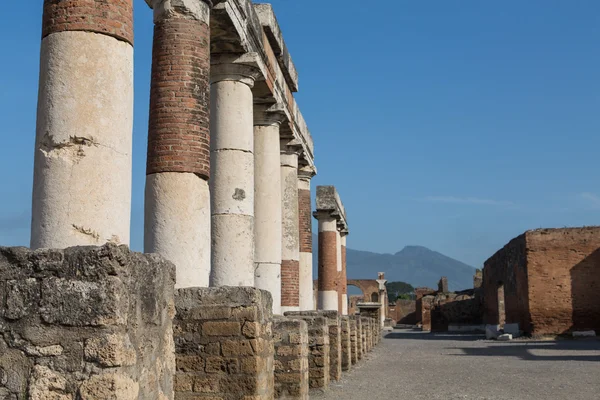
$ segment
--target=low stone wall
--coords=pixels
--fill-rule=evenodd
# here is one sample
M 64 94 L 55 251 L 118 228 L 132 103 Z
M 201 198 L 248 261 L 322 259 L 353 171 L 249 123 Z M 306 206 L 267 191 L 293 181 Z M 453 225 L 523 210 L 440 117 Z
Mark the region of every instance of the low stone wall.
M 187 288 L 177 290 L 175 298 L 177 313 L 174 323 L 174 336 L 176 353 L 175 400 L 205 399 L 210 400 L 220 399 L 227 400 L 242 399 L 262 400 L 272 399 L 274 395 L 274 348 L 272 328 L 272 299 L 270 293 L 259 289 L 244 287 L 222 287 L 218 288 Z
M 326 318 L 315 313 L 311 315 L 302 315 L 298 312 L 284 314 L 290 318 L 303 320 L 307 323 L 308 331 L 308 336 L 309 352 L 308 356 L 309 376 L 309 389 L 327 389 L 330 381 L 329 365 L 330 361 L 330 353 L 329 332 L 328 323 Z
M 309 385 L 308 342 L 309 344 L 308 326 L 305 321 L 297 319 L 291 319 L 284 317 L 279 317 L 274 319 L 273 326 L 275 354 L 274 364 L 275 378 L 275 399 L 308 399 Z
M 357 360 L 361 360 L 363 356 L 364 350 L 364 333 L 362 323 L 362 319 L 360 316 L 356 315 L 352 317 L 356 322 L 357 329 L 357 333 L 356 337 L 357 341 Z
M 350 335 L 350 361 L 352 365 L 357 364 L 358 360 L 358 328 L 356 318 L 352 317 L 349 317 Z
M 169 399 L 173 397 L 172 378 L 175 366 L 172 333 L 172 320 L 174 313 L 173 297 L 175 278 L 174 266 L 156 255 L 133 253 L 125 246 L 107 245 L 102 247 L 75 247 L 63 250 L 41 250 L 33 251 L 23 248 L 0 248 L 0 398 L 12 400 L 20 399 L 45 400 L 98 400 L 102 399 L 139 400 Z
M 351 367 L 352 364 L 351 359 L 351 339 L 350 324 L 350 320 L 348 316 L 341 316 L 341 336 L 342 354 L 341 361 L 342 367 L 342 371 L 348 371 Z
M 371 343 L 370 326 L 369 318 L 367 317 L 361 317 L 361 321 L 363 329 L 363 347 L 364 353 L 366 353 L 370 352 Z

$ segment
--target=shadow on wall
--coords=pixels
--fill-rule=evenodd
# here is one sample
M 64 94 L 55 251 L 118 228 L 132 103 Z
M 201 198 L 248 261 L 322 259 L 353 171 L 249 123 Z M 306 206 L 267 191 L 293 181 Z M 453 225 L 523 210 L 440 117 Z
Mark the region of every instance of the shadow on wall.
M 477 356 L 496 357 L 512 357 L 527 361 L 567 361 L 590 362 L 600 362 L 600 340 L 585 340 L 569 341 L 565 340 L 563 341 L 534 341 L 522 343 L 517 342 L 502 344 L 495 344 L 480 348 L 473 347 L 463 348 L 454 348 L 463 352 L 459 357 Z
M 572 326 L 570 331 L 574 331 L 595 330 L 598 334 L 600 330 L 600 249 L 597 249 L 591 254 L 572 268 L 570 272 L 571 276 L 572 318 Z

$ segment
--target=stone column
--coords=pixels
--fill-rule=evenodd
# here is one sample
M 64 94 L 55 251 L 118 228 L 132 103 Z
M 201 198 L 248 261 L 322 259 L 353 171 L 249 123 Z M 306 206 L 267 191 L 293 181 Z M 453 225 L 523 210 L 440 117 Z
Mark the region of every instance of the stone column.
M 298 196 L 299 218 L 299 246 L 300 254 L 299 277 L 299 303 L 301 311 L 311 310 L 315 310 L 313 284 L 312 242 L 312 212 L 310 183 L 315 174 L 315 168 L 308 166 L 299 169 L 298 174 Z
M 342 315 L 343 307 L 343 301 L 342 284 L 343 280 L 342 252 L 342 235 L 339 227 L 336 231 L 336 271 L 337 273 L 336 288 L 338 296 L 338 312 Z
M 131 192 L 133 105 L 133 0 L 66 0 L 62 1 L 44 0 L 35 150 L 31 237 L 31 248 L 62 248 L 79 245 L 98 245 L 108 242 L 129 244 Z
M 148 142 L 147 170 L 145 200 L 145 221 L 144 252 L 157 253 L 176 264 L 176 287 L 205 287 L 209 285 L 210 263 L 210 201 L 208 181 L 210 173 L 209 132 L 209 84 L 210 52 L 209 5 L 201 0 L 185 0 L 176 8 L 169 0 L 154 0 L 154 35 Z
M 346 252 L 346 240 L 348 233 L 346 232 L 341 232 L 341 275 L 339 284 L 341 293 L 341 311 L 342 315 L 348 315 L 348 306 L 347 283 L 347 275 Z
M 300 257 L 299 244 L 299 220 L 298 197 L 298 154 L 295 148 L 282 143 L 281 156 L 281 170 L 282 214 L 282 262 L 281 269 L 282 291 L 282 312 L 291 311 L 299 311 L 299 261 Z
M 211 118 L 210 122 L 212 175 L 210 183 L 211 195 L 212 227 L 211 286 L 254 286 L 254 153 L 253 104 L 252 88 L 255 80 L 259 75 L 259 70 L 252 61 L 256 54 L 245 54 L 241 56 L 213 55 L 211 62 Z
M 255 186 L 254 195 L 255 233 L 255 270 L 254 275 L 256 287 L 270 292 L 273 298 L 273 314 L 281 314 L 281 268 L 282 246 L 282 217 L 280 157 L 280 137 L 279 128 L 285 117 L 282 107 L 275 105 L 254 105 L 254 164 Z
M 338 298 L 337 283 L 339 274 L 337 270 L 338 249 L 337 240 L 339 234 L 337 230 L 337 222 L 335 218 L 328 213 L 320 213 L 318 212 L 314 214 L 318 221 L 319 227 L 318 238 L 319 242 L 318 255 L 318 303 L 317 308 L 320 310 L 338 310 Z

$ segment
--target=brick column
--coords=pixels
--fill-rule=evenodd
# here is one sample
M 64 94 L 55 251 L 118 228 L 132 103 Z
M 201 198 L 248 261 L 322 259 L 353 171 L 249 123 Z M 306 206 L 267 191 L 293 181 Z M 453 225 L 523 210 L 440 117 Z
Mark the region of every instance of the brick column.
M 299 301 L 299 265 L 300 261 L 299 240 L 299 219 L 298 196 L 298 154 L 295 148 L 282 144 L 281 155 L 281 180 L 282 202 L 282 263 L 281 267 L 282 303 L 282 312 L 291 311 L 298 311 L 300 306 Z
M 310 183 L 315 174 L 315 167 L 308 167 L 299 168 L 298 175 L 298 193 L 299 215 L 299 240 L 300 254 L 299 279 L 300 310 L 314 310 L 315 306 L 314 302 L 313 281 L 312 244 L 312 214 L 311 191 Z
M 340 233 L 341 245 L 340 244 L 341 251 L 341 270 L 339 284 L 339 289 L 341 293 L 341 304 L 340 311 L 342 315 L 348 315 L 348 306 L 347 283 L 347 276 L 346 253 L 346 240 L 348 232 L 341 231 Z
M 319 225 L 318 273 L 318 301 L 317 308 L 320 310 L 338 310 L 338 293 L 337 286 L 339 273 L 337 269 L 338 251 L 337 239 L 339 235 L 337 228 L 337 220 L 328 213 L 322 213 L 316 212 L 314 215 L 318 221 Z
M 31 235 L 31 248 L 62 248 L 78 245 L 100 245 L 106 243 L 129 244 L 131 196 L 132 138 L 133 116 L 133 0 L 44 0 L 35 150 Z
M 210 269 L 210 205 L 208 181 L 210 173 L 209 132 L 209 82 L 210 54 L 209 5 L 201 0 L 189 0 L 182 3 L 181 7 L 174 7 L 171 2 L 164 0 L 154 0 L 154 33 L 146 180 L 144 252 L 157 253 L 173 262 L 177 268 L 177 287 L 208 286 Z
M 254 150 L 253 95 L 251 89 L 260 73 L 254 62 L 256 55 L 249 53 L 241 56 L 211 55 L 211 122 L 210 120 L 212 174 L 210 184 L 212 225 L 211 286 L 254 286 Z
M 258 105 L 254 106 L 254 117 L 255 197 L 254 207 L 255 219 L 255 286 L 270 292 L 273 298 L 273 314 L 281 314 L 281 268 L 282 246 L 282 217 L 280 157 L 280 126 L 285 117 L 281 106 L 275 105 Z

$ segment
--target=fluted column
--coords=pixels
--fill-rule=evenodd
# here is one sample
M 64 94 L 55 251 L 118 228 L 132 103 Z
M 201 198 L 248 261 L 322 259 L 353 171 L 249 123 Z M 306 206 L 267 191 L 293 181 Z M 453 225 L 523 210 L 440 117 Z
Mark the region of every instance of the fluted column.
M 208 286 L 210 270 L 210 202 L 208 181 L 210 174 L 209 131 L 209 84 L 210 54 L 209 5 L 201 0 L 186 0 L 178 7 L 173 7 L 169 0 L 154 0 L 154 31 L 148 145 L 147 170 L 145 197 L 145 225 L 144 246 L 145 252 L 157 253 L 176 264 L 176 287 Z
M 318 254 L 318 300 L 317 309 L 322 310 L 338 310 L 339 304 L 338 282 L 339 278 L 339 273 L 337 264 L 338 258 L 338 240 L 339 234 L 337 228 L 337 220 L 328 213 L 315 212 L 314 216 L 318 221 L 319 226 L 318 239 L 319 243 Z
M 298 188 L 298 154 L 295 148 L 282 144 L 281 155 L 281 182 L 282 204 L 282 261 L 281 270 L 282 292 L 282 312 L 291 311 L 299 311 L 300 307 L 299 298 L 299 265 L 300 261 L 299 240 Z
M 98 245 L 110 242 L 129 245 L 131 198 L 133 103 L 133 0 L 44 0 L 36 134 L 31 233 L 31 248 L 62 248 L 78 245 Z
M 311 191 L 311 180 L 315 175 L 315 167 L 306 166 L 299 169 L 298 174 L 298 193 L 299 215 L 299 247 L 300 253 L 299 276 L 299 306 L 301 311 L 311 310 L 315 309 L 314 299 L 313 282 L 312 241 L 312 214 Z
M 211 190 L 212 230 L 212 257 L 211 286 L 254 286 L 254 148 L 253 97 L 251 89 L 260 72 L 251 62 L 255 55 L 246 54 L 241 56 L 213 55 L 211 66 L 211 150 L 212 172 L 210 186 Z
M 255 286 L 270 292 L 273 298 L 273 314 L 281 314 L 281 268 L 282 246 L 282 200 L 280 161 L 280 126 L 285 117 L 282 107 L 278 105 L 268 105 L 256 104 L 254 108 L 254 155 L 255 163 L 254 167 L 255 183 L 254 203 L 255 223 Z

